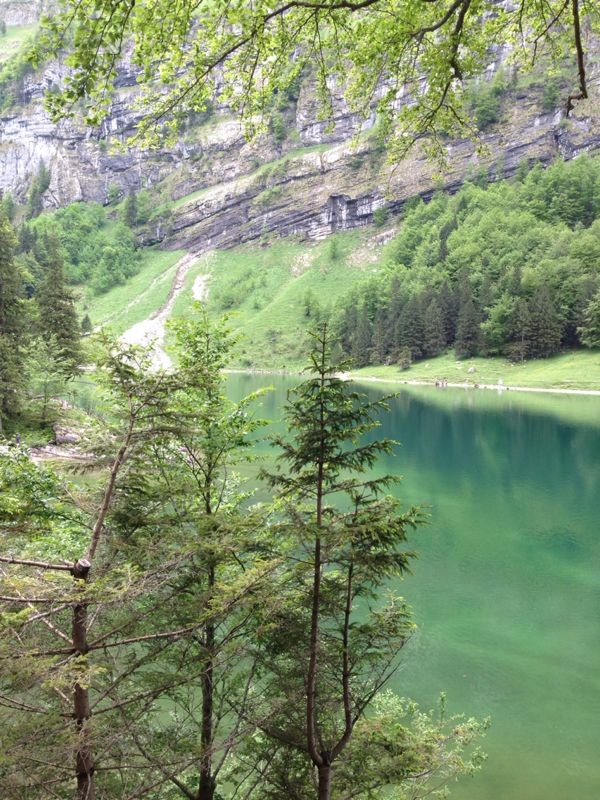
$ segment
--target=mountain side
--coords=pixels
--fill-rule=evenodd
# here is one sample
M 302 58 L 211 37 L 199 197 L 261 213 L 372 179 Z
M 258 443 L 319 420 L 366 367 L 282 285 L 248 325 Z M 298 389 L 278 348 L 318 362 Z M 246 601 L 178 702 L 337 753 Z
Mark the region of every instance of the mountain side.
M 481 122 L 483 151 L 467 140 L 449 142 L 443 178 L 417 142 L 409 157 L 393 168 L 386 162 L 385 143 L 378 138 L 376 112 L 365 120 L 350 112 L 340 93 L 335 102 L 333 128 L 319 118 L 314 87 L 309 74 L 285 97 L 275 98 L 268 132 L 249 143 L 239 122 L 225 106 L 216 106 L 188 121 L 175 146 L 158 151 L 115 149 L 134 133 L 139 119 L 135 106 L 137 74 L 125 57 L 120 69 L 116 98 L 102 126 L 86 129 L 77 118 L 53 125 L 43 107 L 43 94 L 61 81 L 65 67 L 57 62 L 36 73 L 24 67 L 5 87 L 0 118 L 0 189 L 24 201 L 40 163 L 50 170 L 50 183 L 43 199 L 45 207 L 57 207 L 81 200 L 109 204 L 133 191 L 150 190 L 156 208 L 140 237 L 144 244 L 161 243 L 167 248 L 203 251 L 259 240 L 266 235 L 299 235 L 313 240 L 372 222 L 378 209 L 398 210 L 412 196 L 429 197 L 438 187 L 453 191 L 483 169 L 490 178 L 511 176 L 523 160 L 547 163 L 559 157 L 569 159 L 600 147 L 600 121 L 589 101 L 567 120 L 561 107 L 563 92 L 547 97 L 547 75 L 520 76 L 503 65 L 507 54 L 499 50 L 480 86 L 474 88 L 474 104 L 495 102 L 495 111 Z M 29 30 L 44 4 L 5 0 L 0 5 L 10 33 Z

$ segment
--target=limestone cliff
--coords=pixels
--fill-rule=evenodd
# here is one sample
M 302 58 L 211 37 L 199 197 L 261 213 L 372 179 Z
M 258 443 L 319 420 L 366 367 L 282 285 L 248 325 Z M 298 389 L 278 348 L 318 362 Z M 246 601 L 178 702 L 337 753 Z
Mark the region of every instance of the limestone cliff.
M 478 154 L 470 141 L 454 141 L 448 144 L 448 167 L 441 179 L 417 146 L 408 158 L 392 170 L 385 162 L 385 153 L 372 132 L 376 115 L 364 121 L 349 112 L 340 96 L 335 105 L 335 127 L 330 131 L 317 117 L 311 81 L 304 81 L 298 95 L 278 110 L 279 130 L 248 144 L 238 121 L 224 108 L 216 108 L 209 117 L 191 120 L 174 148 L 158 152 L 114 152 L 112 145 L 131 136 L 138 120 L 133 102 L 136 84 L 134 71 L 125 63 L 120 73 L 118 95 L 102 127 L 90 130 L 75 120 L 53 125 L 42 107 L 43 92 L 61 79 L 62 66 L 52 63 L 41 73 L 23 77 L 16 104 L 0 115 L 0 191 L 9 191 L 22 201 L 42 160 L 51 172 L 51 184 L 43 200 L 47 206 L 58 206 L 82 199 L 105 203 L 132 190 L 150 188 L 160 199 L 160 208 L 142 236 L 146 242 L 162 241 L 164 246 L 200 251 L 273 235 L 297 234 L 316 239 L 334 231 L 370 223 L 377 208 L 399 209 L 405 200 L 415 195 L 427 196 L 442 185 L 451 191 L 483 167 L 492 176 L 512 174 L 523 159 L 549 161 L 559 156 L 569 158 L 600 147 L 600 118 L 592 113 L 591 102 L 568 121 L 560 110 L 542 114 L 539 92 L 515 89 L 509 102 L 504 103 L 502 121 L 488 128 L 482 137 L 488 154 Z M 0 9 L 9 26 L 30 23 L 39 13 L 43 3 L 2 0 Z

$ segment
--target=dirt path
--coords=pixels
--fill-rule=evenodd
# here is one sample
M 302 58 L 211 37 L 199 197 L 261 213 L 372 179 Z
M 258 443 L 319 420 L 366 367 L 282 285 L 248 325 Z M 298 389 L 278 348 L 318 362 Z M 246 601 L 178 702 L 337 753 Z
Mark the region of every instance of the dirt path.
M 39 463 L 46 461 L 68 461 L 82 463 L 94 460 L 94 455 L 84 453 L 79 450 L 49 443 L 49 444 L 33 447 L 29 449 L 29 455 L 32 461 Z
M 125 342 L 131 344 L 136 344 L 145 346 L 152 345 L 154 357 L 154 365 L 156 369 L 169 369 L 172 363 L 164 348 L 165 326 L 170 315 L 175 301 L 183 289 L 186 275 L 190 268 L 197 262 L 199 257 L 194 254 L 188 253 L 179 260 L 170 292 L 164 304 L 147 318 L 129 328 L 120 338 Z M 209 276 L 199 276 L 207 279 Z
M 192 289 L 192 296 L 195 301 L 205 301 L 208 296 L 208 281 L 210 276 L 207 274 L 199 274 L 195 280 Z

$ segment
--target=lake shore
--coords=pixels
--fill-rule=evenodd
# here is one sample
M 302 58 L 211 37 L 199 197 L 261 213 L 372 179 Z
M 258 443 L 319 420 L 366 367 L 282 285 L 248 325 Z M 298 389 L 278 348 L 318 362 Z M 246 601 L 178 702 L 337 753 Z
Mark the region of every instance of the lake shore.
M 453 388 L 467 390 L 475 390 L 484 389 L 499 392 L 522 392 L 556 394 L 595 396 L 600 396 L 600 390 L 594 389 L 585 389 L 550 387 L 538 387 L 516 386 L 499 384 L 461 382 L 446 382 L 444 386 L 436 386 L 435 381 L 417 380 L 409 380 L 363 375 L 351 373 L 344 373 L 342 377 L 355 382 L 385 383 L 397 385 L 426 386 L 440 388 Z
M 545 394 L 592 396 L 600 397 L 600 389 L 563 388 L 559 387 L 542 387 L 473 382 L 467 381 L 459 382 L 447 381 L 444 386 L 436 385 L 435 380 L 413 379 L 405 379 L 398 377 L 377 376 L 352 372 L 339 373 L 343 379 L 355 382 L 390 384 L 397 386 L 432 387 L 443 389 L 448 388 L 468 390 L 492 390 L 499 393 L 508 392 L 521 392 Z M 303 373 L 299 370 L 253 368 L 229 368 L 223 371 L 229 374 L 293 376 L 301 377 Z

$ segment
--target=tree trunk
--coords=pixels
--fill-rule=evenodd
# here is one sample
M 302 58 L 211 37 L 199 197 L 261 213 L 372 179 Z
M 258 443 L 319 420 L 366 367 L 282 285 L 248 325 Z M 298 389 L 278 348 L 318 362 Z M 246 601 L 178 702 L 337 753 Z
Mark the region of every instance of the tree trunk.
M 88 689 L 79 683 L 75 683 L 73 697 L 73 711 L 78 737 L 78 741 L 75 756 L 75 763 L 77 782 L 77 800 L 94 800 L 95 796 L 94 775 L 94 762 L 89 742 L 89 732 L 88 725 L 91 715 Z M 87 635 L 87 602 L 73 606 L 72 629 L 72 639 L 77 659 L 85 660 L 88 652 Z M 81 581 L 84 587 L 87 581 L 91 563 L 85 559 L 80 559 L 74 566 L 72 572 L 73 576 L 77 582 Z
M 318 800 L 330 800 L 331 794 L 331 781 L 332 767 L 330 763 L 325 763 L 318 767 Z
M 206 655 L 205 668 L 201 680 L 202 702 L 201 747 L 201 758 L 198 794 L 198 800 L 213 800 L 215 791 L 215 781 L 212 773 L 213 739 L 214 672 L 215 624 L 209 621 L 205 629 L 205 641 Z M 215 570 L 212 564 L 209 571 L 209 596 L 212 596 L 215 580 Z

